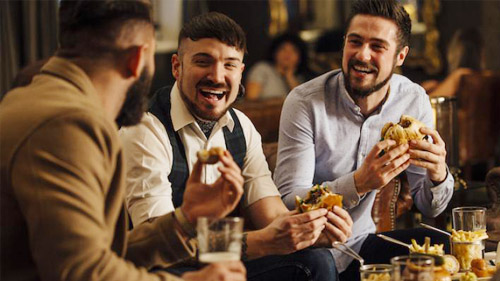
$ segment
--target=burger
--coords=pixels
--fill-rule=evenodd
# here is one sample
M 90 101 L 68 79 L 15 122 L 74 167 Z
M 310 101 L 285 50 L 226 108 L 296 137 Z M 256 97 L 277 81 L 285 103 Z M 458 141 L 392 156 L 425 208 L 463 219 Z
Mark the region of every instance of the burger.
M 197 152 L 197 156 L 200 162 L 204 164 L 214 164 L 218 162 L 225 151 L 226 150 L 220 147 L 212 147 L 211 149 L 207 150 L 203 149 Z
M 296 196 L 296 207 L 301 213 L 310 211 L 322 208 L 325 208 L 332 212 L 334 206 L 342 207 L 342 202 L 343 196 L 339 194 L 331 193 L 326 186 L 318 185 L 314 185 L 311 189 L 307 194 L 305 199 L 302 199 L 298 196 Z
M 425 124 L 414 118 L 408 115 L 402 115 L 399 122 L 395 124 L 391 122 L 385 124 L 381 132 L 381 136 L 382 140 L 390 139 L 396 141 L 396 145 L 388 148 L 385 150 L 390 150 L 391 148 L 399 145 L 408 143 L 411 140 L 422 140 L 428 138 L 420 132 L 420 128 L 425 127 Z

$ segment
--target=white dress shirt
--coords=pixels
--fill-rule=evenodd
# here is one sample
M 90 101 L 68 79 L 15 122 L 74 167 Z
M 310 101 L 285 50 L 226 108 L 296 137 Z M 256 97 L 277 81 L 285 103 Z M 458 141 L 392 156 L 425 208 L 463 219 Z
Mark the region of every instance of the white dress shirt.
M 139 125 L 120 129 L 120 134 L 124 147 L 127 173 L 126 182 L 126 199 L 128 208 L 133 224 L 137 225 L 148 219 L 163 215 L 174 210 L 171 184 L 168 178 L 172 167 L 173 157 L 172 148 L 165 128 L 159 119 L 150 113 L 146 113 L 142 119 Z M 216 146 L 226 148 L 224 136 L 222 128 L 226 125 L 231 132 L 234 127 L 234 122 L 229 112 L 223 115 L 214 127 L 208 139 L 201 130 L 194 117 L 186 107 L 175 82 L 171 92 L 171 115 L 174 130 L 178 133 L 184 146 L 190 174 L 197 158 L 196 153 L 202 149 L 208 149 Z M 249 119 L 241 112 L 235 109 L 236 114 L 241 124 L 247 146 L 247 153 L 244 159 L 242 174 L 244 178 L 244 194 L 242 203 L 244 208 L 265 197 L 280 195 L 271 177 L 271 173 L 262 150 L 261 137 Z M 205 183 L 210 184 L 216 181 L 220 175 L 216 165 L 204 165 L 202 179 Z
M 367 155 L 381 138 L 380 133 L 385 123 L 390 122 L 397 123 L 402 114 L 410 115 L 421 121 L 429 128 L 433 128 L 433 117 L 430 101 L 423 88 L 403 76 L 394 74 L 390 80 L 390 93 L 384 103 L 369 116 L 365 117 L 345 89 L 344 76 L 340 70 L 335 70 L 318 77 L 295 88 L 288 96 L 283 107 L 280 123 L 279 148 L 274 179 L 281 193 L 286 206 L 292 210 L 295 206 L 295 196 L 304 197 L 314 183 L 328 186 L 332 192 L 344 195 L 343 203 L 353 220 L 352 236 L 348 240 L 346 244 L 358 252 L 368 234 L 374 233 L 376 229 L 371 214 L 376 192 L 372 191 L 360 197 L 354 183 L 354 172 L 361 167 Z M 441 184 L 434 186 L 425 169 L 411 165 L 405 171 L 409 182 L 414 203 L 423 214 L 429 217 L 434 217 L 444 211 L 453 194 L 454 181 L 451 172 Z M 343 272 L 353 259 L 332 249 L 338 271 Z

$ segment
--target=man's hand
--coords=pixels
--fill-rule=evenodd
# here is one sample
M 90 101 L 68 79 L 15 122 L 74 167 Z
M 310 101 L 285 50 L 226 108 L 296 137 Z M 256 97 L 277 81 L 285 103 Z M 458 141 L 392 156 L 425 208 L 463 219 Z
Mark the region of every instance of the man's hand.
M 224 217 L 232 211 L 237 205 L 243 193 L 243 185 L 244 181 L 239 167 L 234 161 L 232 157 L 228 151 L 224 151 L 224 154 L 220 158 L 222 166 L 218 168 L 221 174 L 220 178 L 214 183 L 210 185 L 202 183 L 201 178 L 203 165 L 198 160 L 194 165 L 193 170 L 186 184 L 186 187 L 181 208 L 187 219 L 190 223 L 195 223 L 197 218 L 201 216 L 206 216 L 218 218 Z
M 333 242 L 337 241 L 344 242 L 351 236 L 352 232 L 352 228 L 353 222 L 348 212 L 340 207 L 335 206 L 332 212 L 328 212 L 326 218 L 327 216 L 328 222 L 324 225 L 326 226 L 320 237 L 314 245 L 317 247 L 331 247 Z
M 327 210 L 325 209 L 320 209 L 304 213 L 299 213 L 296 210 L 287 212 L 279 216 L 265 228 L 254 232 L 261 238 L 262 244 L 258 246 L 261 248 L 263 255 L 268 255 L 275 254 L 279 255 L 292 253 L 299 250 L 306 248 L 314 244 L 325 227 Z
M 218 263 L 214 263 L 209 265 L 198 271 L 188 272 L 182 275 L 182 278 L 186 281 L 224 281 L 228 280 L 241 281 L 246 281 L 246 270 L 243 264 L 239 261 L 227 261 L 229 262 Z
M 375 145 L 365 159 L 364 163 L 362 165 L 354 174 L 354 179 L 358 194 L 362 195 L 372 190 L 381 188 L 391 181 L 395 177 L 406 169 L 410 164 L 410 154 L 407 152 L 409 147 L 408 144 L 402 144 L 390 150 L 380 157 L 378 156 L 384 149 L 396 144 L 395 140 L 384 140 Z
M 430 179 L 435 183 L 440 183 L 444 181 L 447 175 L 446 154 L 445 144 L 437 131 L 426 127 L 420 129 L 421 133 L 432 136 L 433 143 L 423 140 L 414 140 L 410 141 L 410 147 L 409 151 L 411 164 L 427 169 Z

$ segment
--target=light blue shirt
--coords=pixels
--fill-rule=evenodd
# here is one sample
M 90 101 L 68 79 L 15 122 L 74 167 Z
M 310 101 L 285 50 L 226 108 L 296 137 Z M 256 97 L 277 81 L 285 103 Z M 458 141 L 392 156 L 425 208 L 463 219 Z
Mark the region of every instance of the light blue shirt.
M 433 128 L 433 116 L 430 101 L 423 88 L 403 76 L 394 74 L 390 80 L 390 93 L 383 104 L 367 118 L 363 116 L 360 109 L 346 91 L 344 83 L 344 76 L 340 70 L 334 70 L 297 87 L 287 97 L 281 114 L 278 156 L 274 179 L 282 195 L 282 198 L 289 209 L 295 209 L 295 196 L 304 197 L 313 184 L 322 184 L 328 186 L 331 191 L 344 195 L 343 203 L 353 219 L 353 234 L 346 244 L 358 252 L 367 235 L 375 232 L 376 228 L 371 216 L 371 212 L 376 193 L 372 191 L 361 197 L 357 193 L 353 177 L 354 171 L 360 168 L 366 156 L 381 138 L 380 132 L 386 122 L 398 123 L 402 114 L 410 115 L 424 123 L 428 128 Z M 417 207 L 425 216 L 434 217 L 444 211 L 452 196 L 454 183 L 453 178 L 449 172 L 445 181 L 438 186 L 434 186 L 425 169 L 411 165 L 406 171 L 413 199 Z M 347 268 L 352 259 L 338 251 L 331 249 L 340 273 Z

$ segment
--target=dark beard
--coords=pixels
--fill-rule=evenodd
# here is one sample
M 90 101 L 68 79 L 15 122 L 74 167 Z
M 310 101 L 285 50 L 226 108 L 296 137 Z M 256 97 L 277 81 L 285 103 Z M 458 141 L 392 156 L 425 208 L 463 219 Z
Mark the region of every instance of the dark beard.
M 216 115 L 211 114 L 207 114 L 198 108 L 195 102 L 191 101 L 187 96 L 182 90 L 182 84 L 183 82 L 181 78 L 179 81 L 179 88 L 180 94 L 188 109 L 193 115 L 205 121 L 218 121 L 221 117 L 225 115 L 231 105 L 231 104 L 226 107 L 220 114 Z M 202 86 L 213 87 L 217 88 L 218 87 L 224 87 L 224 85 L 213 83 L 209 80 L 204 79 L 197 83 L 196 89 Z M 232 91 L 229 87 L 228 92 Z
M 345 86 L 347 91 L 353 99 L 364 98 L 375 92 L 379 90 L 386 85 L 392 76 L 395 66 L 393 68 L 388 77 L 381 82 L 372 86 L 372 87 L 366 89 L 358 88 L 353 88 L 351 84 L 349 70 L 355 65 L 368 66 L 375 69 L 378 70 L 375 66 L 353 59 L 349 61 L 347 71 L 343 71 L 345 78 Z
M 116 122 L 119 127 L 126 126 L 130 126 L 138 124 L 140 121 L 144 112 L 147 110 L 148 100 L 148 96 L 150 89 L 151 85 L 152 77 L 149 72 L 149 68 L 144 68 L 138 80 L 131 85 L 127 92 L 125 101 L 117 118 L 116 117 Z

